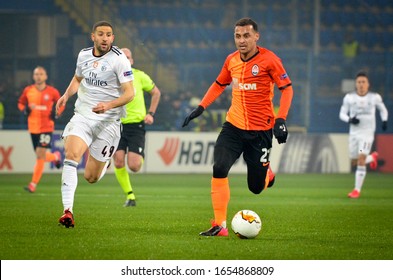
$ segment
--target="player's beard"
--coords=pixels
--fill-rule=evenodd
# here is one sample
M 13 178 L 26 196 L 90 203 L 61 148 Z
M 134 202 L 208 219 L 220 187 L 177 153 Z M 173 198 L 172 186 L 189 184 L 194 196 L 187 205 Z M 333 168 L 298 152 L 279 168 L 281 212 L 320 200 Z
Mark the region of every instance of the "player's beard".
M 98 44 L 96 48 L 98 50 L 99 54 L 99 55 L 103 55 L 107 53 L 111 48 L 111 44 L 106 44 L 103 49 L 102 44 Z

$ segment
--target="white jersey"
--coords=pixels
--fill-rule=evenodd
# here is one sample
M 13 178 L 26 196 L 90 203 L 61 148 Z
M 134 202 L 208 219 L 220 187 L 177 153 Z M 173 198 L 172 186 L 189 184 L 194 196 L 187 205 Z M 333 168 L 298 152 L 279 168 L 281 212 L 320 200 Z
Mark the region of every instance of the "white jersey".
M 130 63 L 124 54 L 119 48 L 112 46 L 111 50 L 102 56 L 94 56 L 93 51 L 93 47 L 81 50 L 78 56 L 75 75 L 83 78 L 78 90 L 78 97 L 75 106 L 75 113 L 79 113 L 89 119 L 100 120 L 115 120 L 126 116 L 125 107 L 123 106 L 106 111 L 105 113 L 99 114 L 92 112 L 92 108 L 101 102 L 107 102 L 118 98 L 122 94 L 121 85 L 123 83 L 129 82 L 133 80 L 133 75 Z
M 376 127 L 376 109 L 378 109 L 380 113 L 381 121 L 387 121 L 388 117 L 388 112 L 383 102 L 381 97 L 378 93 L 370 92 L 363 96 L 358 95 L 356 92 L 350 92 L 345 95 L 340 111 L 340 119 L 345 122 L 348 122 L 350 118 L 356 117 L 360 121 L 358 125 L 351 124 L 349 132 L 353 135 L 357 135 L 374 134 Z

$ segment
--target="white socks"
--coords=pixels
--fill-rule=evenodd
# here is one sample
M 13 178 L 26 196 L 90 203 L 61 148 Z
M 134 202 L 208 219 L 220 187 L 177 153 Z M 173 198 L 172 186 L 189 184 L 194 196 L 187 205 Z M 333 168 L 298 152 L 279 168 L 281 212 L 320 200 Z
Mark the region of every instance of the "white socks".
M 77 169 L 78 163 L 72 160 L 65 159 L 64 161 L 62 173 L 62 184 L 61 188 L 62 196 L 62 200 L 64 208 L 64 210 L 69 209 L 69 211 L 73 212 L 74 195 L 77 187 L 78 181 Z
M 360 192 L 365 178 L 366 176 L 366 166 L 359 166 L 358 164 L 355 174 L 355 189 Z

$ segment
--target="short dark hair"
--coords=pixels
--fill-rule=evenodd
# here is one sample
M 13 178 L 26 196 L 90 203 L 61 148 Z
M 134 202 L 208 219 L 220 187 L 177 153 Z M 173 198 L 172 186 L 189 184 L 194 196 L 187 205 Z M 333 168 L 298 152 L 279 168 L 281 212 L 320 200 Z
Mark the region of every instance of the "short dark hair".
M 368 76 L 366 72 L 362 71 L 361 71 L 356 74 L 356 78 L 360 77 L 364 77 L 368 79 Z
M 37 65 L 34 69 L 33 71 L 37 69 L 41 69 L 45 71 L 46 72 L 47 72 L 45 68 L 46 67 L 40 66 L 42 65 Z
M 108 26 L 112 28 L 113 31 L 113 26 L 107 21 L 99 21 L 97 22 L 93 25 L 92 32 L 94 33 L 98 27 L 103 26 Z
M 235 25 L 235 29 L 237 25 L 238 26 L 243 26 L 252 25 L 253 29 L 257 32 L 258 32 L 258 26 L 256 22 L 250 18 L 243 18 L 239 20 L 238 20 Z

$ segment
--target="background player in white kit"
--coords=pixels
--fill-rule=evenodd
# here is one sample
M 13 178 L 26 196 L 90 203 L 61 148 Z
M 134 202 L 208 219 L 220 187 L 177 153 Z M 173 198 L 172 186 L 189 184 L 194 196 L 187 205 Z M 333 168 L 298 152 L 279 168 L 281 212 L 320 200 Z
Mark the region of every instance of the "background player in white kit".
M 377 162 L 378 152 L 373 152 L 370 156 L 370 152 L 373 144 L 376 125 L 376 109 L 379 110 L 382 123 L 382 128 L 385 132 L 387 128 L 388 112 L 382 100 L 381 96 L 377 93 L 369 92 L 369 80 L 366 73 L 362 72 L 357 74 L 355 82 L 356 91 L 348 93 L 344 97 L 339 116 L 341 120 L 350 124 L 349 133 L 349 146 L 350 156 L 353 165 L 357 165 L 355 175 L 355 189 L 347 195 L 351 198 L 359 198 L 364 180 L 366 176 L 366 164 L 370 164 L 370 168 L 377 169 Z
M 75 74 L 63 96 L 58 100 L 55 111 L 60 112 L 69 98 L 77 92 L 78 96 L 75 106 L 74 115 L 66 126 L 62 136 L 65 140 L 64 146 L 65 152 L 65 158 L 62 173 L 62 199 L 64 212 L 58 222 L 68 228 L 74 226 L 73 207 L 78 178 L 77 173 L 77 165 L 88 148 L 89 156 L 85 168 L 84 177 L 90 183 L 94 183 L 101 179 L 105 173 L 111 158 L 115 152 L 120 138 L 120 117 L 125 117 L 125 110 L 124 105 L 132 100 L 134 96 L 133 82 L 133 75 L 130 64 L 123 52 L 112 44 L 114 40 L 114 34 L 111 24 L 105 21 L 101 21 L 94 24 L 90 39 L 94 42 L 94 47 L 81 50 L 78 56 Z

